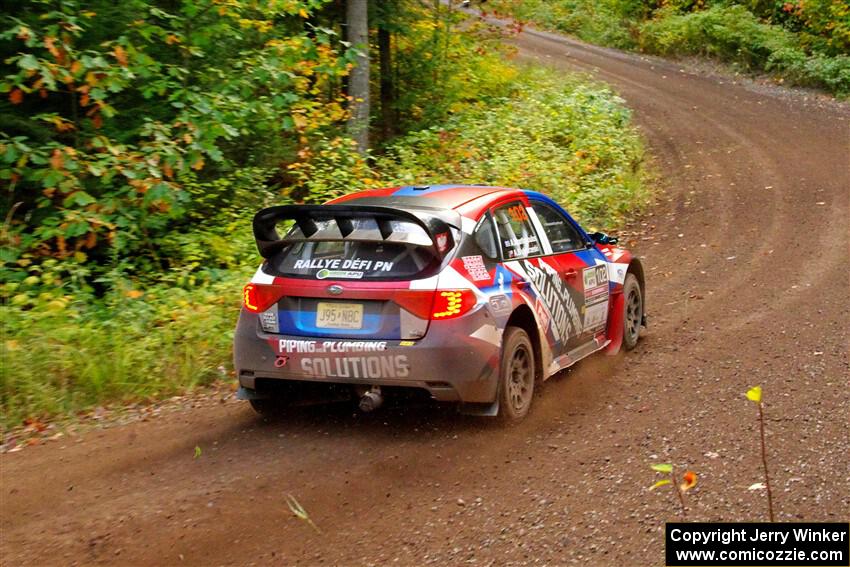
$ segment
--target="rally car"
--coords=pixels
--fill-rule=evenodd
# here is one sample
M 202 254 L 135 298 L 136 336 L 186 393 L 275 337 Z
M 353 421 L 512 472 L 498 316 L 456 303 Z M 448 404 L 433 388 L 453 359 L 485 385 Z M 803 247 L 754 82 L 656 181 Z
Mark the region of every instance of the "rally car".
M 253 230 L 263 262 L 243 291 L 243 305 L 235 333 L 234 358 L 240 394 L 261 414 L 276 408 L 301 385 L 332 384 L 358 397 L 362 411 L 377 408 L 387 391 L 418 390 L 439 401 L 456 402 L 467 412 L 517 420 L 528 414 L 536 384 L 595 352 L 615 353 L 634 348 L 645 322 L 645 283 L 642 262 L 604 233 L 587 234 L 556 201 L 538 192 L 498 187 L 459 185 L 435 185 L 369 190 L 343 196 L 323 205 L 285 205 L 263 209 L 254 217 Z

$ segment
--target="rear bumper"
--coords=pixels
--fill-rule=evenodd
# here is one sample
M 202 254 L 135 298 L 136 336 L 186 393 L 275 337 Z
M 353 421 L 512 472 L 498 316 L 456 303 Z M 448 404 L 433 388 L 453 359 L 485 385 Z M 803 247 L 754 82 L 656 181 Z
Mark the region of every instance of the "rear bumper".
M 501 333 L 485 310 L 479 309 L 458 319 L 431 322 L 426 337 L 415 341 L 383 340 L 341 340 L 265 333 L 260 328 L 257 315 L 242 309 L 234 337 L 234 364 L 241 387 L 254 392 L 264 380 L 291 380 L 329 383 L 411 387 L 426 390 L 435 400 L 474 403 L 490 403 L 495 402 L 500 355 Z

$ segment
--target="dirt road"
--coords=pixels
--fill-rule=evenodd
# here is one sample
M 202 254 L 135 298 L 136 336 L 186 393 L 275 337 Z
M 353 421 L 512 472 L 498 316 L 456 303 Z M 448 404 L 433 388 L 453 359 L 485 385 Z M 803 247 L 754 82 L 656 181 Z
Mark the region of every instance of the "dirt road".
M 742 397 L 748 387 L 761 383 L 765 391 L 770 457 L 780 519 L 847 520 L 850 507 L 850 389 L 848 385 L 848 192 L 850 188 L 850 111 L 834 104 L 680 71 L 680 66 L 526 33 L 517 40 L 523 55 L 568 68 L 591 70 L 623 94 L 657 157 L 664 194 L 633 244 L 648 268 L 650 327 L 638 349 L 624 358 L 595 358 L 545 384 L 528 420 L 512 430 L 435 408 L 394 408 L 364 416 L 340 407 L 301 411 L 282 421 L 262 422 L 242 402 L 211 405 L 2 456 L 1 564 L 242 565 L 536 563 L 611 565 L 663 564 L 663 522 L 677 513 L 672 493 L 646 491 L 655 478 L 648 464 L 668 461 L 697 470 L 701 483 L 687 498 L 689 520 L 764 520 L 765 494 L 747 488 L 761 479 L 755 407 Z M 285 505 L 284 494 L 294 494 L 322 532 L 294 518 Z

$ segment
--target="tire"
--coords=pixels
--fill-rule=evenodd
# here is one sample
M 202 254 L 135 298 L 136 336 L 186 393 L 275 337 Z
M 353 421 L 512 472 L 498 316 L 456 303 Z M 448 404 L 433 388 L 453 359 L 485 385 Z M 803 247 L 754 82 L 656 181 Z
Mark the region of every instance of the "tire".
M 266 398 L 262 399 L 251 399 L 249 402 L 253 410 L 259 415 L 267 417 L 275 415 L 279 413 L 281 409 L 281 405 L 278 400 L 271 398 Z
M 520 421 L 528 414 L 533 399 L 535 378 L 535 362 L 533 345 L 526 331 L 518 327 L 511 326 L 506 329 L 504 334 L 502 358 L 500 366 L 499 389 L 499 405 L 498 416 L 502 421 L 507 423 Z
M 623 291 L 624 299 L 623 333 L 623 348 L 627 351 L 634 349 L 637 345 L 643 320 L 644 310 L 643 299 L 641 289 L 637 277 L 632 273 L 627 273 L 624 283 L 624 287 Z

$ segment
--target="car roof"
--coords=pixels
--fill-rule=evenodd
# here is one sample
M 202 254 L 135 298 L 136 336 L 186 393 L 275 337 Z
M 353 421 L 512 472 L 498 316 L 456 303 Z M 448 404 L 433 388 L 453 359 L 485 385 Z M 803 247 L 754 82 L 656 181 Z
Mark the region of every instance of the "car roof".
M 350 203 L 400 207 L 400 208 L 417 207 L 441 208 L 446 209 L 457 209 L 471 202 L 479 199 L 489 203 L 506 196 L 517 196 L 525 193 L 517 189 L 494 186 L 451 184 L 429 185 L 407 186 L 368 190 L 354 193 L 332 200 L 328 204 Z

